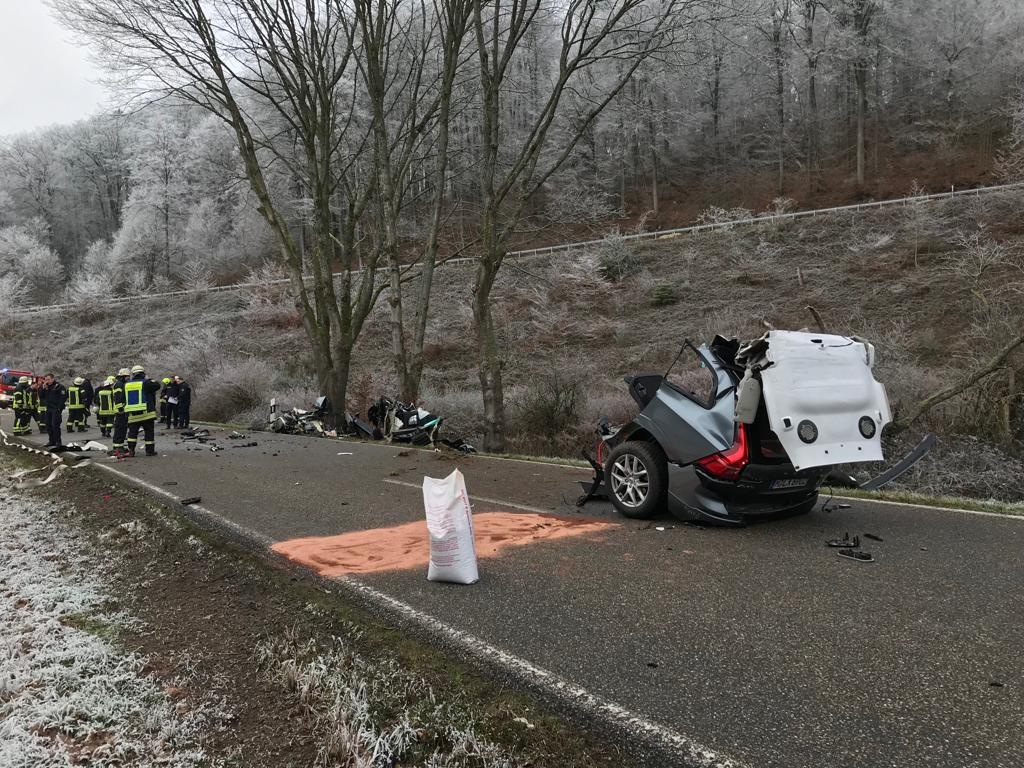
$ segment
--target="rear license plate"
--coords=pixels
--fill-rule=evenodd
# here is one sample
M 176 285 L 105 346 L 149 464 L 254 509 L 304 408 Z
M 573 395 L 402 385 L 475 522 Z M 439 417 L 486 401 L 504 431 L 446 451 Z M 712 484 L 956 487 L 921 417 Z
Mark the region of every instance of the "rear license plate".
M 771 489 L 782 489 L 803 488 L 810 482 L 807 479 L 799 478 L 793 479 L 781 479 L 772 481 Z

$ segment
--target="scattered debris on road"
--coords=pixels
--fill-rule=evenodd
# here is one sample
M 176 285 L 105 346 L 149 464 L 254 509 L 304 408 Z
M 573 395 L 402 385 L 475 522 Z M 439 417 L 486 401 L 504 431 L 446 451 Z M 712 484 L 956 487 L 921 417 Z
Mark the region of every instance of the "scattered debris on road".
M 860 537 L 855 535 L 852 540 L 850 540 L 848 531 L 844 535 L 843 539 L 834 539 L 826 541 L 826 545 L 829 547 L 838 548 L 860 548 Z
M 842 557 L 861 562 L 874 562 L 873 556 L 868 552 L 852 549 L 840 549 L 837 554 Z
M 197 504 L 201 502 L 201 497 L 195 496 L 197 497 L 191 497 L 185 498 L 180 501 L 181 505 L 186 506 L 194 504 Z

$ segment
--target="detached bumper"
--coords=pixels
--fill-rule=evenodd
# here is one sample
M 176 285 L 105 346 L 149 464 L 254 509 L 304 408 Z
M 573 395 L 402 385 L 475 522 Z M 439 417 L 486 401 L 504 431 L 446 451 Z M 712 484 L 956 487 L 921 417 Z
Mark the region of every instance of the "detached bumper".
M 669 464 L 668 510 L 677 518 L 685 520 L 689 519 L 727 525 L 742 525 L 752 520 L 762 518 L 767 519 L 805 513 L 813 509 L 819 498 L 816 483 L 813 489 L 792 493 L 778 493 L 758 495 L 744 493 L 741 499 L 730 498 L 704 486 L 693 465 L 682 467 Z

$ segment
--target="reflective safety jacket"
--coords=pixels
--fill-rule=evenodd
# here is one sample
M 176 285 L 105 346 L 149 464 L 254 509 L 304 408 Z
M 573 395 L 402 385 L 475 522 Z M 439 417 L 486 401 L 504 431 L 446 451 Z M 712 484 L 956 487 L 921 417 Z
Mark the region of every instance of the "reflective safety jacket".
M 112 385 L 102 385 L 95 390 L 96 401 L 98 405 L 98 415 L 103 416 L 111 416 L 116 414 L 115 408 Z
M 84 393 L 81 387 L 77 385 L 71 385 L 67 387 L 67 409 L 75 410 L 87 408 L 87 404 L 84 400 Z
M 125 411 L 125 396 L 124 387 L 127 382 L 119 377 L 111 387 L 112 400 L 114 411 L 114 415 L 123 415 Z
M 24 410 L 30 410 L 34 408 L 32 393 L 28 385 L 20 384 L 14 391 L 12 397 L 12 407 L 15 411 Z
M 144 377 L 134 378 L 128 381 L 123 385 L 124 397 L 124 411 L 128 416 L 129 423 L 141 422 L 156 419 L 156 405 L 157 395 L 160 390 L 160 383 Z

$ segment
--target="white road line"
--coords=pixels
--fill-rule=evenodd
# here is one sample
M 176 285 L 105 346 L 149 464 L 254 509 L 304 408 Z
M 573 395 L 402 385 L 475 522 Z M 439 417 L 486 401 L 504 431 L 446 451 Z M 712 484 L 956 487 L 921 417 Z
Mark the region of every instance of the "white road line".
M 191 504 L 189 507 L 219 521 L 238 533 L 261 544 L 269 549 L 275 540 L 246 527 L 229 520 L 207 508 L 199 504 Z M 181 497 L 144 480 L 139 479 L 121 470 L 109 465 L 94 462 L 93 466 L 97 467 L 151 492 L 180 503 Z
M 743 764 L 707 748 L 674 730 L 649 720 L 615 703 L 582 688 L 553 673 L 444 623 L 439 620 L 365 584 L 352 577 L 335 579 L 346 587 L 428 629 L 443 636 L 475 657 L 492 662 L 497 661 L 539 687 L 562 699 L 568 699 L 575 707 L 601 719 L 610 720 L 634 733 L 640 733 L 679 753 L 689 764 L 706 768 L 741 768 Z
M 473 501 L 477 501 L 490 504 L 494 504 L 539 514 L 549 515 L 556 514 L 553 510 L 514 503 L 480 496 L 470 495 L 469 498 Z M 389 484 L 407 487 L 422 490 L 422 485 L 385 478 L 383 482 Z
M 831 498 L 854 502 L 861 502 L 934 511 L 959 513 L 963 514 L 1008 519 L 1019 521 L 1024 521 L 1024 514 L 1019 515 L 1004 513 L 939 506 L 870 498 L 840 495 L 836 494 Z
M 596 719 L 610 721 L 632 733 L 640 734 L 650 740 L 679 754 L 690 765 L 702 768 L 746 768 L 743 764 L 710 749 L 674 730 L 650 720 L 568 681 L 557 675 L 437 619 L 352 577 L 333 579 L 343 587 L 388 610 L 397 613 L 432 633 L 441 635 L 456 646 L 483 661 L 490 663 L 497 662 L 528 682 Z M 98 467 L 160 496 L 179 502 L 180 498 L 167 490 L 108 465 L 93 463 Z M 198 504 L 193 504 L 191 508 L 269 547 L 273 540 L 225 518 Z M 519 507 L 531 511 L 544 512 L 533 508 L 476 498 L 480 500 Z M 390 480 L 384 480 L 393 484 L 420 487 L 413 484 Z

